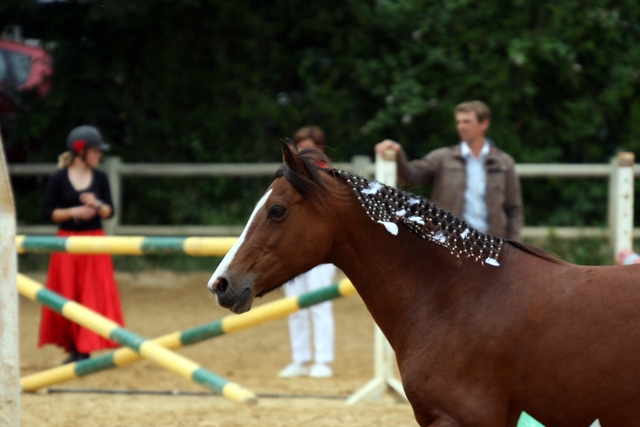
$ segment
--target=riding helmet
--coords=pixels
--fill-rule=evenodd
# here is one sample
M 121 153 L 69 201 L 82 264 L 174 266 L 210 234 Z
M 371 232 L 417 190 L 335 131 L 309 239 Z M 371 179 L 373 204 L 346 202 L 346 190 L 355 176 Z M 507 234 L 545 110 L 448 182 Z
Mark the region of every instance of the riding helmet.
M 88 147 L 95 147 L 103 151 L 106 151 L 110 148 L 109 144 L 105 143 L 100 132 L 96 127 L 88 125 L 84 125 L 74 128 L 69 134 L 67 140 L 67 148 L 68 150 L 77 152 Z

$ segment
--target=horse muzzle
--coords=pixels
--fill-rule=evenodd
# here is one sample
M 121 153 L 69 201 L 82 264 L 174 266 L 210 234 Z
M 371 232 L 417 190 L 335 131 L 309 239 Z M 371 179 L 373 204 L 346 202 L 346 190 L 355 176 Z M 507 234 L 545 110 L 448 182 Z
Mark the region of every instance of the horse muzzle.
M 234 284 L 229 278 L 222 275 L 209 283 L 208 288 L 217 298 L 218 304 L 223 307 L 228 309 L 236 314 L 240 314 L 250 310 L 252 306 L 253 298 L 251 283 L 241 284 Z

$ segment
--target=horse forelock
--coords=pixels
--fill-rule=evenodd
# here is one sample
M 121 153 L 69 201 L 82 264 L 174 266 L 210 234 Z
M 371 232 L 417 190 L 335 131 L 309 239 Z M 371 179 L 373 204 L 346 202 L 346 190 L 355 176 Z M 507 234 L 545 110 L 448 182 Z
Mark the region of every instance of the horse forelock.
M 327 195 L 329 191 L 329 181 L 325 179 L 322 175 L 324 171 L 331 170 L 330 162 L 327 156 L 315 149 L 309 148 L 298 152 L 294 169 L 286 164 L 281 165 L 275 174 L 276 178 L 284 177 L 294 188 L 298 192 L 306 199 L 316 202 L 323 196 Z

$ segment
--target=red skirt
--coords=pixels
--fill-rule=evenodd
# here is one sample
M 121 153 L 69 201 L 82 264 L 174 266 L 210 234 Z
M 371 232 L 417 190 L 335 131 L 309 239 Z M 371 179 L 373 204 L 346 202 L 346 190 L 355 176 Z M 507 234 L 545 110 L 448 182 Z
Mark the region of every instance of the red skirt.
M 62 253 L 52 253 L 46 283 L 48 289 L 80 304 L 122 325 L 124 324 L 117 286 L 115 280 L 112 260 L 110 255 L 101 254 L 97 255 L 89 255 Z M 48 344 L 52 344 L 62 347 L 68 352 L 75 350 L 82 353 L 90 353 L 97 350 L 119 347 L 117 343 L 106 339 L 85 328 L 74 323 L 47 307 L 43 306 L 38 347 Z M 56 236 L 104 236 L 105 232 L 101 229 L 88 231 L 75 231 L 59 230 Z

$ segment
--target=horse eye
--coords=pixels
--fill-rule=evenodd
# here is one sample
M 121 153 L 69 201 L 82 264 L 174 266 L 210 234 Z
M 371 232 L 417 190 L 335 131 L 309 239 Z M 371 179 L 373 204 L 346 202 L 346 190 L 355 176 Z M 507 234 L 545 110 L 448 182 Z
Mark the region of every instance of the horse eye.
M 269 208 L 268 217 L 273 219 L 277 219 L 282 218 L 285 214 L 287 210 L 285 207 L 279 205 L 275 205 Z

